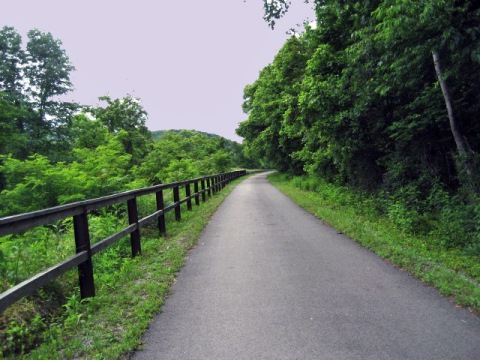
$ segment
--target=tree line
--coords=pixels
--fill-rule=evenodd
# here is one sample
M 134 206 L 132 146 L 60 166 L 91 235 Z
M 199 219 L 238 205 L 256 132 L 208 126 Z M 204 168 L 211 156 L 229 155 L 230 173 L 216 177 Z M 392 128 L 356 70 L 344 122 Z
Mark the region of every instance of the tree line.
M 0 32 L 0 216 L 35 210 L 162 182 L 175 181 L 212 173 L 226 172 L 235 166 L 246 165 L 246 160 L 241 154 L 241 145 L 217 136 L 210 136 L 193 131 L 167 132 L 154 141 L 151 132 L 146 128 L 147 113 L 138 99 L 128 95 L 120 99 L 114 99 L 109 96 L 100 96 L 101 106 L 95 107 L 63 101 L 61 96 L 73 90 L 70 75 L 74 68 L 62 46 L 62 42 L 49 34 L 36 29 L 29 31 L 27 44 L 23 48 L 21 35 L 12 27 L 5 26 Z
M 248 117 L 236 131 L 244 139 L 247 155 L 260 159 L 264 165 L 295 175 L 305 174 L 358 189 L 388 200 L 385 211 L 389 213 L 392 202 L 419 218 L 425 213 L 445 219 L 456 217 L 463 225 L 458 227 L 469 234 L 464 242 L 480 241 L 479 211 L 480 171 L 480 123 L 478 119 L 480 96 L 480 10 L 478 2 L 437 0 L 417 1 L 387 0 L 314 0 L 317 24 L 306 25 L 304 32 L 289 38 L 270 64 L 261 71 L 257 80 L 245 88 L 243 108 Z M 265 1 L 265 18 L 271 25 L 288 10 L 289 1 Z M 428 231 L 433 227 L 424 223 L 410 231 Z

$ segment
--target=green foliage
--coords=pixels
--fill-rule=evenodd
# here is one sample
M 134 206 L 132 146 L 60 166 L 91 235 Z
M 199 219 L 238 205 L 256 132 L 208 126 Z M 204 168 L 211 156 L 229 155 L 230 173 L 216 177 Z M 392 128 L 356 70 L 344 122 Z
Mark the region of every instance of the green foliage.
M 237 131 L 240 136 L 244 137 L 247 157 L 254 159 L 259 159 L 264 167 L 274 167 L 282 171 L 291 171 L 295 173 L 301 172 L 303 164 L 298 159 L 292 158 L 292 154 L 301 149 L 301 141 L 302 135 L 295 124 L 297 112 L 299 83 L 301 81 L 306 64 L 307 50 L 302 39 L 291 37 L 277 55 L 273 63 L 262 70 L 259 79 L 253 84 L 246 87 L 244 93 L 243 111 L 249 115 L 249 119 L 241 123 Z
M 64 94 L 71 89 L 69 75 L 73 68 L 59 40 L 54 39 L 51 34 L 33 30 L 28 33 L 29 40 L 25 51 L 21 47 L 21 38 L 14 28 L 4 27 L 0 32 L 0 217 L 41 209 L 146 186 L 160 182 L 172 182 L 209 174 L 226 172 L 247 162 L 241 145 L 218 136 L 190 131 L 164 132 L 155 144 L 146 125 L 147 114 L 139 100 L 128 95 L 122 99 L 112 99 L 108 96 L 101 97 L 106 107 L 89 108 L 56 100 L 56 96 Z M 78 273 L 71 271 L 6 309 L 0 318 L 0 340 L 3 356 L 22 356 L 38 345 L 39 339 L 47 340 L 52 348 L 62 352 L 59 357 L 75 357 L 76 350 L 64 349 L 71 335 L 88 326 L 90 331 L 96 331 L 89 314 L 82 313 L 86 302 L 79 301 L 77 293 Z M 62 221 L 0 238 L 0 292 L 5 291 L 22 281 L 72 256 L 75 252 L 72 219 Z M 131 258 L 129 241 L 125 238 L 94 257 L 96 284 L 99 291 L 105 291 L 106 297 L 135 270 L 138 277 L 144 274 Z M 89 214 L 90 237 L 93 244 L 126 227 L 127 215 L 124 203 Z M 148 286 L 143 292 L 165 295 L 174 270 L 179 268 L 188 245 L 183 241 L 177 244 L 161 246 L 155 257 L 165 258 L 168 264 L 161 269 L 159 277 L 163 283 Z M 118 354 L 137 345 L 117 337 L 114 330 L 109 332 L 106 343 L 101 330 L 92 341 L 114 346 L 109 352 Z M 139 303 L 134 314 L 144 310 L 151 314 L 162 300 L 158 298 L 144 306 L 136 292 L 128 295 L 121 294 L 126 300 Z M 156 210 L 155 196 L 145 196 L 138 200 L 140 217 L 149 215 Z M 148 240 L 142 244 L 146 250 L 166 241 L 155 239 L 149 245 Z M 164 198 L 167 204 L 172 203 L 171 194 L 166 193 Z M 97 343 L 92 351 L 81 349 L 90 355 L 98 351 Z M 48 351 L 39 358 L 51 357 L 52 351 Z M 142 315 L 142 326 L 146 327 L 146 315 Z M 110 314 L 105 322 L 119 314 Z M 155 232 L 147 228 L 144 235 Z
M 29 31 L 26 50 L 22 49 L 20 36 L 13 27 L 4 27 L 0 32 L 0 194 L 0 217 L 105 195 L 164 181 L 176 181 L 203 175 L 228 171 L 233 167 L 250 163 L 243 154 L 241 145 L 210 134 L 203 135 L 192 132 L 165 133 L 154 148 L 151 132 L 146 127 L 147 114 L 138 99 L 128 95 L 121 99 L 112 99 L 109 95 L 98 98 L 107 106 L 95 108 L 57 101 L 55 97 L 71 90 L 70 72 L 74 70 L 65 51 L 61 47 L 62 43 L 50 34 L 35 29 Z
M 64 168 L 65 164 L 61 163 L 57 164 L 57 172 L 46 156 L 37 155 L 29 157 L 26 161 L 22 161 L 9 157 L 3 158 L 3 164 L 0 169 L 6 180 L 6 189 L 1 192 L 2 196 L 2 207 L 0 210 L 2 215 L 6 215 L 24 211 L 31 211 L 46 207 L 58 205 L 57 198 L 60 193 L 63 180 L 60 173 Z
M 74 148 L 83 149 L 94 149 L 106 143 L 107 141 L 107 137 L 109 133 L 107 129 L 99 119 L 90 119 L 85 113 L 81 113 L 74 116 L 72 119 L 71 135 L 74 142 Z
M 5 26 L 0 32 L 0 116 L 3 135 L 0 155 L 11 154 L 18 158 L 25 158 L 36 153 L 53 157 L 58 156 L 60 152 L 62 157 L 66 157 L 70 149 L 68 142 L 64 140 L 68 135 L 69 121 L 79 105 L 60 101 L 54 97 L 71 91 L 70 74 L 74 69 L 61 45 L 61 41 L 54 39 L 50 33 L 44 33 L 36 29 L 28 31 L 28 40 L 25 51 L 21 46 L 22 39 L 14 28 Z
M 40 155 L 34 155 L 23 161 L 15 159 L 11 156 L 3 157 L 3 163 L 0 167 L 0 171 L 4 176 L 6 184 L 5 189 L 1 192 L 2 196 L 0 214 L 4 216 L 16 213 L 31 211 L 54 206 L 74 201 L 97 197 L 125 189 L 126 184 L 129 180 L 126 175 L 130 160 L 130 155 L 123 152 L 123 146 L 113 135 L 106 145 L 101 145 L 93 149 L 83 148 L 74 150 L 75 161 L 68 164 L 61 162 L 54 165 L 47 157 Z
M 44 227 L 35 228 L 20 234 L 11 235 L 0 239 L 0 251 L 3 255 L 0 259 L 1 263 L 0 267 L 5 277 L 3 277 L 0 288 L 2 292 L 55 264 L 64 260 L 75 252 L 75 245 L 73 239 L 73 234 L 71 221 L 59 221 L 61 222 Z M 31 261 L 34 257 L 35 261 Z
M 72 179 L 72 182 L 81 186 L 81 193 L 87 198 L 93 198 L 119 191 L 125 189 L 125 184 L 130 180 L 127 174 L 129 167 L 131 155 L 125 153 L 121 142 L 117 136 L 110 136 L 107 143 L 99 146 L 94 149 L 81 148 L 73 150 L 77 161 L 70 164 L 71 175 L 77 179 Z M 68 195 L 68 192 L 63 193 Z
M 123 144 L 125 152 L 131 155 L 132 164 L 139 164 L 150 150 L 152 143 L 151 135 L 146 126 L 147 113 L 140 104 L 140 99 L 128 95 L 122 99 L 117 99 L 113 100 L 107 95 L 98 99 L 107 102 L 107 107 L 103 108 L 89 109 L 99 121 L 104 124 L 110 133 L 117 134 L 118 138 Z
M 175 222 L 172 213 L 167 213 L 168 238 L 159 238 L 156 228 L 142 227 L 142 256 L 132 259 L 128 236 L 94 256 L 95 280 L 97 295 L 94 299 L 79 300 L 76 271 L 69 272 L 66 279 L 62 278 L 42 288 L 38 293 L 26 298 L 7 308 L 0 318 L 0 339 L 2 356 L 8 358 L 28 355 L 32 358 L 76 358 L 117 358 L 125 356 L 139 345 L 140 339 L 150 320 L 158 311 L 167 295 L 175 273 L 181 268 L 187 252 L 194 243 L 211 215 L 234 186 L 230 186 L 201 206 L 182 214 L 183 222 Z M 43 270 L 47 267 L 75 253 L 71 220 L 30 230 L 22 234 L 0 238 L 0 254 L 7 254 L 7 257 L 0 257 L 0 282 L 2 291 L 32 274 Z M 91 242 L 96 242 L 124 228 L 127 223 L 125 207 L 118 205 L 89 215 Z M 155 196 L 145 196 L 138 199 L 139 213 L 151 213 L 155 208 Z M 34 256 L 40 261 L 31 261 Z M 166 196 L 167 203 L 171 200 Z
M 40 120 L 45 120 L 46 113 L 51 113 L 50 109 L 53 104 L 48 100 L 54 96 L 65 94 L 72 89 L 72 85 L 69 78 L 70 72 L 74 70 L 65 51 L 61 47 L 61 41 L 54 39 L 50 33 L 44 33 L 36 29 L 28 31 L 28 39 L 26 57 L 26 65 L 24 70 L 26 77 L 29 81 L 28 94 L 32 98 L 34 106 L 38 108 Z
M 430 190 L 418 184 L 425 178 L 438 179 L 451 190 L 458 188 L 459 183 L 479 183 L 470 179 L 463 180 L 458 175 L 465 167 L 471 177 L 479 178 L 472 159 L 480 148 L 480 128 L 476 119 L 480 93 L 478 77 L 480 70 L 476 55 L 480 42 L 480 32 L 478 25 L 480 10 L 474 1 L 461 2 L 435 1 L 409 2 L 390 0 L 347 2 L 329 0 L 314 2 L 318 19 L 316 28 L 307 27 L 304 33 L 287 41 L 272 63 L 263 70 L 255 83 L 246 87 L 244 109 L 250 117 L 238 127 L 238 133 L 245 138 L 246 148 L 250 157 L 256 157 L 282 171 L 297 173 L 301 170 L 374 192 L 384 188 L 394 191 L 410 184 L 420 187 L 422 197 Z M 453 106 L 461 137 L 466 139 L 467 159 L 458 159 L 457 164 L 467 164 L 456 168 L 455 156 L 458 151 L 448 119 L 432 58 L 432 51 L 440 54 L 447 84 L 453 96 Z M 281 17 L 288 8 L 288 3 L 269 1 L 270 10 L 266 9 L 266 15 Z
M 466 194 L 452 195 L 437 182 L 432 185 L 428 196 L 423 197 L 420 190 L 412 185 L 405 186 L 392 194 L 384 192 L 376 194 L 369 193 L 330 182 L 315 176 L 286 177 L 291 185 L 303 190 L 315 193 L 317 197 L 329 204 L 335 209 L 340 206 L 354 208 L 357 213 L 371 221 L 381 218 L 387 219 L 390 226 L 405 234 L 422 236 L 429 246 L 447 250 L 454 249 L 461 249 L 468 255 L 480 258 L 480 200 L 477 196 L 471 197 Z
M 0 92 L 0 154 L 11 154 L 17 158 L 24 159 L 30 151 L 28 134 L 22 131 L 25 122 L 27 122 L 33 115 L 32 111 L 22 105 L 18 106 L 12 104 L 10 97 L 7 92 Z
M 6 91 L 11 96 L 16 97 L 20 96 L 22 87 L 21 80 L 21 65 L 23 64 L 25 55 L 21 47 L 22 38 L 13 27 L 4 26 L 0 31 L 0 91 Z
M 471 253 L 480 256 L 480 197 L 466 198 L 457 195 L 457 196 L 446 198 L 444 204 L 439 211 L 438 222 L 438 227 L 432 231 L 441 243 L 448 248 L 464 248 Z
M 182 130 L 184 131 L 171 131 L 163 133 L 156 141 L 151 152 L 145 158 L 142 164 L 135 169 L 136 176 L 147 180 L 149 184 L 165 183 L 189 179 L 210 174 L 226 172 L 230 170 L 234 165 L 234 161 L 236 152 L 232 147 L 232 143 L 221 137 L 213 137 L 203 133 L 192 131 Z
M 264 18 L 268 23 L 273 30 L 275 26 L 275 21 L 281 18 L 288 10 L 290 5 L 290 1 L 286 0 L 263 0 Z M 305 1 L 308 2 L 308 0 Z
M 245 87 L 243 108 L 249 118 L 240 124 L 237 133 L 244 138 L 248 155 L 287 173 L 306 173 L 311 177 L 302 181 L 304 188 L 313 189 L 326 198 L 331 184 L 355 188 L 358 193 L 366 192 L 372 195 L 364 212 L 385 216 L 397 230 L 410 234 L 429 235 L 428 240 L 445 248 L 458 248 L 478 254 L 478 200 L 480 177 L 478 154 L 480 150 L 480 124 L 477 120 L 480 101 L 480 64 L 477 56 L 480 43 L 480 6 L 474 1 L 438 1 L 368 0 L 353 2 L 333 0 L 314 1 L 317 18 L 316 26 L 306 28 L 304 33 L 288 40 L 270 65 L 264 68 L 256 82 Z M 269 2 L 273 8 L 280 9 L 279 16 L 287 9 L 280 1 Z M 434 65 L 433 52 L 440 59 L 443 74 L 439 74 Z M 440 85 L 449 89 L 452 100 L 448 102 Z M 453 118 L 446 111 L 446 103 L 452 105 Z M 342 203 L 343 195 L 333 194 Z
M 239 159 L 242 150 L 239 145 L 220 137 L 213 137 L 191 131 L 165 133 L 154 145 L 152 150 L 142 160 L 140 165 L 132 167 L 132 154 L 125 151 L 124 140 L 130 136 L 126 130 L 122 129 L 111 133 L 100 120 L 88 118 L 84 113 L 74 116 L 71 132 L 74 136 L 73 149 L 68 161 L 54 162 L 44 155 L 33 155 L 24 160 L 18 159 L 11 155 L 0 157 L 0 173 L 3 177 L 3 188 L 0 201 L 0 216 L 3 216 L 55 206 L 75 201 L 98 197 L 113 193 L 160 183 L 179 181 L 215 173 L 228 172 Z

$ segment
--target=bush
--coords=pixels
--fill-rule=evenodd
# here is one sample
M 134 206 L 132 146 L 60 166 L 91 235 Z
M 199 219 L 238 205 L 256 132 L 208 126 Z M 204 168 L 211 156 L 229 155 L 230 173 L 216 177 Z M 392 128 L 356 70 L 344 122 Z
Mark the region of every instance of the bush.
M 475 196 L 469 199 L 463 199 L 459 196 L 454 196 L 449 199 L 440 211 L 436 229 L 432 232 L 446 248 L 451 248 L 455 247 L 460 248 L 466 248 L 480 256 L 480 198 Z
M 394 226 L 401 231 L 408 234 L 428 235 L 431 246 L 440 246 L 446 249 L 456 248 L 473 255 L 480 256 L 480 197 L 463 190 L 464 194 L 452 196 L 438 182 L 432 181 L 427 197 L 414 183 L 403 187 L 394 193 L 383 192 L 376 194 L 361 193 L 346 187 L 331 183 L 313 176 L 300 176 L 298 177 L 288 177 L 291 184 L 298 188 L 308 191 L 314 191 L 333 207 L 344 206 L 354 206 L 357 212 L 370 220 L 383 215 L 389 219 Z

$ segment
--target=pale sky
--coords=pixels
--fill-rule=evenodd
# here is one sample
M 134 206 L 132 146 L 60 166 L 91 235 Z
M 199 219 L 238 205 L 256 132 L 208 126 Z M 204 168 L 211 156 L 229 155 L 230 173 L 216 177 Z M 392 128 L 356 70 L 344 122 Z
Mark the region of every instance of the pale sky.
M 262 19 L 263 13 L 262 0 L 137 0 L 133 2 L 122 0 L 84 0 L 80 2 L 64 0 L 4 0 L 1 5 L 0 16 L 0 26 L 13 26 L 22 35 L 24 46 L 27 41 L 26 32 L 33 28 L 52 33 L 53 37 L 63 42 L 63 47 L 76 69 L 71 77 L 75 90 L 67 95 L 67 99 L 86 105 L 97 105 L 99 96 L 109 94 L 114 98 L 121 98 L 128 94 L 138 97 L 148 114 L 147 126 L 151 130 L 176 129 L 192 129 L 217 134 L 236 141 L 242 140 L 234 133 L 239 123 L 247 118 L 241 109 L 244 87 L 257 79 L 260 70 L 272 61 L 275 55 L 288 37 L 285 31 L 307 20 L 315 20 L 312 5 L 304 4 L 303 0 L 295 0 L 286 17 L 278 22 L 273 32 Z

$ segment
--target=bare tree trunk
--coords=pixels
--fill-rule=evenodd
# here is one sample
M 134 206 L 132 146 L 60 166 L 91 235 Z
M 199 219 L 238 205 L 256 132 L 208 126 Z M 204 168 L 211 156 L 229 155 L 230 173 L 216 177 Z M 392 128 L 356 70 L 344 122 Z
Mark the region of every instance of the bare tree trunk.
M 437 50 L 432 52 L 436 74 L 438 78 L 446 105 L 451 131 L 453 135 L 457 148 L 458 152 L 461 157 L 468 175 L 472 174 L 470 167 L 468 165 L 468 161 L 466 161 L 466 157 L 468 154 L 468 145 L 465 140 L 459 128 L 456 120 L 454 115 L 451 96 L 447 85 L 444 79 L 441 64 L 440 56 Z

